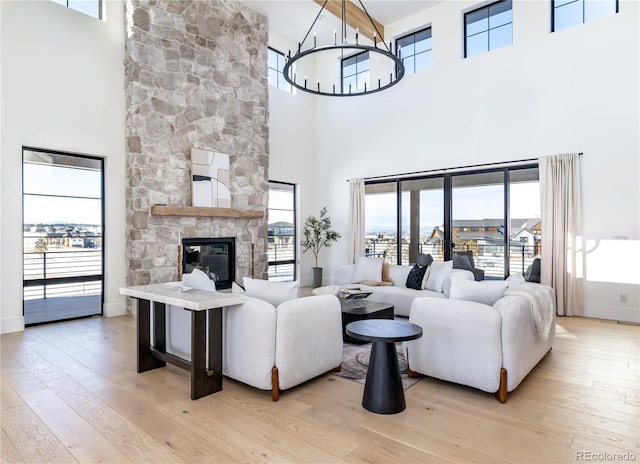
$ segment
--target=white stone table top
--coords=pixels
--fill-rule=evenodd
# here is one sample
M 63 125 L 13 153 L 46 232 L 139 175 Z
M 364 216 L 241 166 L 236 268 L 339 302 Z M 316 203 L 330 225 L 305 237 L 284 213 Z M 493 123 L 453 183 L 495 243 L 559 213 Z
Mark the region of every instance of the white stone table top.
M 170 282 L 170 283 L 125 287 L 119 289 L 120 294 L 141 299 L 183 307 L 185 309 L 198 311 L 235 305 L 244 303 L 245 299 L 242 295 L 199 290 L 184 286 L 179 282 Z

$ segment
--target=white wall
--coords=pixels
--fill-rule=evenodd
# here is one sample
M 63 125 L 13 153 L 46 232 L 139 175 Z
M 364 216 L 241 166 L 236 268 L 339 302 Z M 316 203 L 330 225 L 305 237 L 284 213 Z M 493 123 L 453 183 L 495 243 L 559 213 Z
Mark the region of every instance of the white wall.
M 315 203 L 316 175 L 313 166 L 316 153 L 316 137 L 314 119 L 315 109 L 315 97 L 299 92 L 295 95 L 269 85 L 270 113 L 269 121 L 270 141 L 269 180 L 292 183 L 298 186 L 299 194 L 298 221 L 301 225 L 305 218 L 311 214 L 317 216 L 322 206 Z M 310 269 L 313 264 L 313 254 L 309 252 L 298 255 L 298 275 L 302 285 L 310 285 Z M 285 54 L 295 46 L 271 31 L 269 41 L 271 47 Z
M 105 201 L 106 205 L 105 234 L 105 315 L 125 314 L 124 299 L 119 296 L 118 288 L 124 285 L 125 189 L 124 117 L 124 4 L 120 1 L 106 1 L 106 21 L 101 21 L 49 1 L 3 1 L 1 7 L 1 156 L 0 170 L 1 180 L 0 215 L 2 219 L 2 234 L 0 238 L 0 274 L 3 278 L 0 296 L 0 332 L 5 333 L 24 329 L 22 302 L 22 146 L 29 146 L 105 157 Z
M 585 271 L 585 312 L 586 316 L 640 321 L 640 277 L 627 264 L 630 251 L 640 243 L 639 136 L 638 51 L 638 2 L 620 1 L 620 13 L 550 34 L 549 3 L 542 1 L 514 1 L 514 40 L 511 46 L 463 60 L 461 11 L 475 2 L 443 2 L 415 16 L 386 26 L 387 39 L 430 23 L 433 29 L 433 69 L 406 77 L 400 84 L 384 92 L 364 97 L 344 98 L 315 97 L 315 121 L 309 117 L 308 124 L 315 124 L 315 205 L 326 204 L 337 229 L 345 235 L 348 221 L 348 179 L 531 158 L 569 152 L 583 152 L 584 237 L 586 244 L 608 244 L 616 235 L 629 237 L 618 253 L 603 253 L 603 246 L 587 255 Z M 324 253 L 324 268 L 347 262 L 347 244 L 345 238 Z M 630 278 L 600 277 L 602 268 L 630 270 Z M 287 137 L 277 126 L 270 127 L 272 147 Z M 280 157 L 294 154 L 272 150 L 272 163 L 287 164 Z M 271 103 L 271 119 L 279 119 L 281 108 Z M 620 293 L 627 294 L 627 304 L 620 303 Z M 631 260 L 637 269 L 637 257 Z

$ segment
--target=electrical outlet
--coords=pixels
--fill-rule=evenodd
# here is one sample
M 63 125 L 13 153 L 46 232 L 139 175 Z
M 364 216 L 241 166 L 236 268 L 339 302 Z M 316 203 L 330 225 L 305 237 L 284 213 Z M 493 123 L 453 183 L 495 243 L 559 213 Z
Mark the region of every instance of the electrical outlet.
M 621 293 L 619 296 L 619 302 L 622 303 L 627 303 L 627 294 L 625 293 Z

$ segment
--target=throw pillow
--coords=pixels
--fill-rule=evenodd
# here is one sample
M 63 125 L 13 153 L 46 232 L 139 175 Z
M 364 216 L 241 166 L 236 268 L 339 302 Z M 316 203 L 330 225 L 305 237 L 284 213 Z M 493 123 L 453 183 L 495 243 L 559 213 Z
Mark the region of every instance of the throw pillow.
M 390 275 L 390 270 L 391 266 L 390 263 L 389 263 L 385 261 L 383 264 L 382 269 L 382 281 L 385 282 L 390 283 L 392 286 L 394 282 Z
M 460 269 L 469 270 L 473 269 L 473 267 L 469 259 L 466 255 L 457 253 L 455 253 L 454 252 L 452 262 L 453 260 L 453 268 L 456 269 Z
M 503 296 L 508 286 L 507 281 L 490 281 L 486 280 L 482 281 L 472 281 L 459 279 L 454 277 L 451 281 L 450 299 L 471 301 L 485 304 L 491 306 Z
M 427 265 L 426 268 L 422 282 L 421 287 L 423 290 L 427 289 L 427 283 L 430 275 L 431 267 L 430 265 Z M 431 264 L 433 261 L 430 263 Z
M 411 270 L 413 266 L 411 265 L 394 265 L 390 266 L 389 273 L 390 277 L 396 285 L 402 287 L 406 282 L 408 275 Z
M 422 283 L 425 273 L 429 267 L 427 266 L 422 267 L 416 264 L 413 267 L 409 273 L 406 283 L 406 287 L 418 290 L 422 290 Z
M 192 288 L 200 290 L 204 290 L 212 292 L 216 292 L 216 288 L 215 284 L 205 273 L 198 269 L 193 269 L 191 273 L 183 274 L 182 279 L 183 285 Z
M 244 277 L 243 281 L 245 289 L 246 295 L 264 300 L 276 307 L 282 303 L 297 298 L 298 296 L 299 282 L 285 282 L 261 280 Z
M 466 270 L 452 269 L 450 274 L 445 278 L 443 285 L 443 293 L 446 297 L 450 297 L 451 282 L 452 278 L 456 278 L 464 280 L 468 280 L 472 281 L 475 280 L 473 273 Z
M 453 264 L 453 261 L 434 261 L 430 266 L 430 274 L 426 283 L 426 289 L 431 290 L 438 292 L 443 292 L 443 286 L 444 282 L 447 277 L 451 272 Z
M 245 294 L 245 291 L 243 287 L 239 285 L 235 282 L 232 282 L 232 286 L 231 291 L 232 294 Z
M 384 258 L 380 257 L 373 257 L 355 256 L 355 265 L 352 280 L 356 283 L 360 283 L 363 281 L 382 281 L 382 270 Z
M 428 266 L 434 261 L 433 257 L 429 254 L 418 253 L 418 258 L 416 263 L 420 266 Z

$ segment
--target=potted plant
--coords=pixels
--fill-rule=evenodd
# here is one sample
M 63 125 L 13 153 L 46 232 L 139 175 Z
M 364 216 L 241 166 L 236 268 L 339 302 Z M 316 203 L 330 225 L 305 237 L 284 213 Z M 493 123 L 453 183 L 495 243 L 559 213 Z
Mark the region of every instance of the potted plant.
M 303 231 L 304 239 L 300 242 L 303 247 L 303 253 L 310 249 L 313 253 L 315 258 L 315 267 L 312 268 L 312 287 L 315 288 L 322 285 L 322 268 L 318 267 L 318 254 L 323 247 L 329 247 L 341 236 L 338 232 L 331 230 L 331 221 L 327 214 L 327 210 L 324 206 L 320 213 L 319 219 L 311 215 L 307 217 L 304 224 Z

